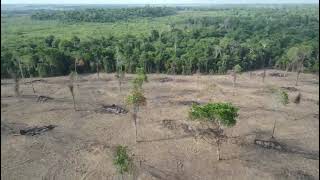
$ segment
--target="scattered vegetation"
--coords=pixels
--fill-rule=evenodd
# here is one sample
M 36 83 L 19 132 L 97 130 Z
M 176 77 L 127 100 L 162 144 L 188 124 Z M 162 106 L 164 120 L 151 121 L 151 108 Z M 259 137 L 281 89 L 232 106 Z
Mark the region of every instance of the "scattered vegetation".
M 116 167 L 119 173 L 122 175 L 126 173 L 130 172 L 130 171 L 132 167 L 132 161 L 128 154 L 127 153 L 127 147 L 121 146 L 117 146 L 116 150 L 115 159 L 114 158 L 113 163 Z

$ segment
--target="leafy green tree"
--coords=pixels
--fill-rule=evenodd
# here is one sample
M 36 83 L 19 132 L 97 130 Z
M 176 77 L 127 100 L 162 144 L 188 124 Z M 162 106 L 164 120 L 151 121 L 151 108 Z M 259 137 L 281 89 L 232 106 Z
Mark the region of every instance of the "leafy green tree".
M 131 94 L 127 97 L 126 102 L 129 106 L 132 106 L 133 110 L 133 121 L 135 129 L 135 140 L 137 143 L 137 123 L 138 125 L 137 119 L 137 115 L 141 106 L 145 106 L 146 104 L 146 98 L 143 93 L 142 85 L 147 79 L 146 75 L 143 73 L 143 69 L 142 68 L 138 68 L 137 71 L 138 73 L 136 77 L 133 81 L 133 88 Z
M 295 85 L 297 86 L 298 84 L 299 76 L 301 72 L 302 70 L 303 72 L 304 62 L 310 56 L 312 51 L 311 52 L 311 47 L 306 45 L 298 45 L 300 46 L 290 48 L 287 53 L 287 55 L 291 61 L 293 66 L 295 66 L 297 73 Z
M 195 120 L 208 122 L 212 123 L 216 125 L 216 133 L 217 155 L 217 160 L 221 160 L 220 152 L 220 148 L 223 138 L 225 138 L 223 127 L 231 127 L 235 125 L 236 123 L 236 119 L 238 115 L 238 108 L 234 107 L 232 104 L 228 103 L 207 103 L 209 104 L 201 105 L 196 105 L 194 104 L 191 108 L 189 112 L 189 116 L 191 120 Z

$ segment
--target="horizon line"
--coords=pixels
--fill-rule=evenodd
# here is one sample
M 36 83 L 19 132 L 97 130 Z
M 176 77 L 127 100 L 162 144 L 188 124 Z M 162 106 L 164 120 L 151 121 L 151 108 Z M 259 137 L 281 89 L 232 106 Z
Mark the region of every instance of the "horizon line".
M 218 5 L 216 4 L 225 5 L 266 5 L 279 5 L 284 4 L 282 5 L 293 4 L 319 4 L 319 0 L 318 2 L 300 2 L 282 3 L 264 3 L 266 2 L 261 3 L 257 2 L 258 3 L 91 3 L 69 3 L 71 4 L 63 3 L 1 3 L 1 5 L 152 5 L 157 5 L 174 4 L 178 5 L 191 4 L 203 4 L 207 5 L 209 4 Z

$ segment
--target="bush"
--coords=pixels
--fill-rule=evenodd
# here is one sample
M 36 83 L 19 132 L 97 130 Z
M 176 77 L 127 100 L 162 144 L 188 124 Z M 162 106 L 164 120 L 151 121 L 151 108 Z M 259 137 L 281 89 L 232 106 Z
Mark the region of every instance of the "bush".
M 236 119 L 235 119 L 238 115 L 238 108 L 234 107 L 232 104 L 228 103 L 209 103 L 205 105 L 193 105 L 189 113 L 189 117 L 193 120 L 198 120 L 215 122 L 219 122 L 223 125 L 228 126 L 232 126 L 236 124 Z
M 148 82 L 148 79 L 146 74 L 143 69 L 144 68 L 137 68 L 136 71 L 137 74 L 135 78 L 132 83 L 133 83 L 134 90 L 135 89 L 142 89 L 143 82 Z
M 122 146 L 118 146 L 116 150 L 116 155 L 114 160 L 113 163 L 117 168 L 120 174 L 125 174 L 123 173 L 129 172 L 130 169 L 132 165 L 132 162 L 127 153 L 127 148 Z
M 280 104 L 281 103 L 283 105 L 287 105 L 289 102 L 289 100 L 287 92 L 283 91 L 284 90 L 279 90 L 277 93 L 277 98 Z
M 136 72 L 138 76 L 138 78 L 142 79 L 144 82 L 148 82 L 148 79 L 146 74 L 143 68 L 136 68 Z
M 134 90 L 127 98 L 126 101 L 128 105 L 139 105 L 137 106 L 145 105 L 146 103 L 146 99 L 142 92 L 138 90 Z
M 238 64 L 236 65 L 235 65 L 233 69 L 234 69 L 235 73 L 241 73 L 242 71 L 242 67 Z

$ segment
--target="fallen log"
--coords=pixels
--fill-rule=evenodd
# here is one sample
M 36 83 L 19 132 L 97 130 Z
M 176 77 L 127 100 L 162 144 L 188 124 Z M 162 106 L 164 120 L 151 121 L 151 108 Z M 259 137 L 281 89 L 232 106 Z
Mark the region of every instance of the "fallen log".
M 36 126 L 37 127 L 32 127 L 24 129 L 21 129 L 20 132 L 21 135 L 30 135 L 32 136 L 40 134 L 53 129 L 57 126 L 53 125 L 49 125 L 47 126 L 38 127 Z
M 254 141 L 254 145 L 255 144 L 261 147 L 269 149 L 273 149 L 280 150 L 284 151 L 285 149 L 286 148 L 282 146 L 279 142 L 271 140 L 272 141 L 265 140 L 255 139 Z

